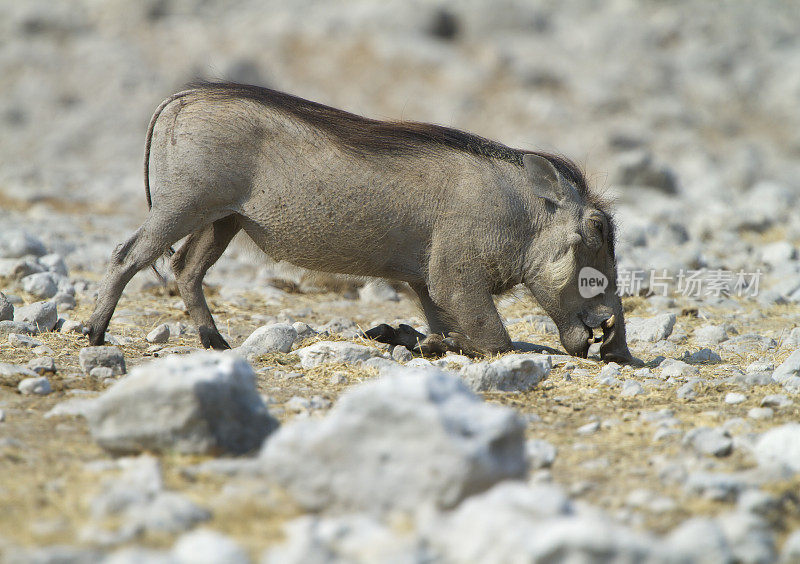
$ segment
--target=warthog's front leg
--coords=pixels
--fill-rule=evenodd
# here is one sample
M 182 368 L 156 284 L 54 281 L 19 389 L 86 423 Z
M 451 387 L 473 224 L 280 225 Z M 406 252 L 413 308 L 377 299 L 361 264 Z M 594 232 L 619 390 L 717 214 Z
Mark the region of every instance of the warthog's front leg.
M 427 285 L 423 284 L 410 284 L 411 289 L 417 294 L 427 322 L 430 334 L 436 334 L 446 336 L 453 330 L 452 323 L 447 319 L 445 314 L 441 308 L 434 303 L 430 296 Z
M 415 289 L 420 296 L 432 334 L 427 336 L 404 324 L 397 329 L 384 324 L 365 332 L 366 337 L 397 346 L 404 346 L 410 350 L 426 356 L 440 356 L 448 352 L 461 353 L 472 357 L 512 350 L 511 340 L 503 324 L 490 293 L 482 290 L 482 284 L 455 284 L 447 278 L 439 278 L 445 281 L 446 288 L 432 288 L 431 294 Z M 452 320 L 455 331 L 446 326 L 443 320 Z
M 444 318 L 452 321 L 454 328 L 448 335 L 453 345 L 473 354 L 493 354 L 512 350 L 512 343 L 496 307 L 491 293 L 482 271 L 469 265 L 452 265 L 445 259 L 431 262 L 428 286 L 432 300 L 441 311 Z

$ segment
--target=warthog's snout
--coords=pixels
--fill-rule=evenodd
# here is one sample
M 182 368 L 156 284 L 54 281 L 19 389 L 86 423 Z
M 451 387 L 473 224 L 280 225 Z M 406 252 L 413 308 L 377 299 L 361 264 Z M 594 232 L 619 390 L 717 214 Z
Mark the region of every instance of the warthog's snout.
M 600 351 L 601 359 L 607 362 L 616 362 L 622 364 L 640 364 L 642 363 L 632 356 L 627 346 L 624 334 L 624 325 L 616 323 L 615 315 L 601 325 L 603 333 Z
M 576 317 L 574 321 L 560 328 L 561 343 L 569 354 L 583 358 L 587 357 L 590 346 L 595 343 L 601 343 L 600 354 L 602 360 L 608 362 L 615 362 L 623 364 L 639 364 L 638 360 L 634 358 L 628 349 L 625 336 L 624 320 L 620 303 L 618 308 L 602 305 L 582 310 Z
M 559 327 L 560 331 L 560 339 L 568 354 L 582 358 L 587 358 L 590 345 L 593 340 L 593 332 L 591 328 L 582 321 L 577 320 L 577 323 L 573 323 L 566 327 Z
M 596 342 L 601 342 L 600 351 L 601 359 L 606 362 L 616 362 L 622 364 L 629 364 L 638 365 L 643 364 L 639 360 L 632 356 L 628 348 L 625 332 L 624 314 L 622 308 L 619 298 L 616 298 L 613 310 L 609 316 L 603 315 L 599 326 L 602 331 L 602 337 L 598 338 Z
M 583 358 L 587 357 L 590 346 L 595 343 L 603 341 L 607 331 L 611 331 L 616 321 L 613 309 L 603 304 L 590 309 L 586 308 L 579 312 L 569 323 L 559 327 L 561 340 L 563 345 L 569 354 Z M 595 333 L 595 329 L 602 328 L 603 336 Z

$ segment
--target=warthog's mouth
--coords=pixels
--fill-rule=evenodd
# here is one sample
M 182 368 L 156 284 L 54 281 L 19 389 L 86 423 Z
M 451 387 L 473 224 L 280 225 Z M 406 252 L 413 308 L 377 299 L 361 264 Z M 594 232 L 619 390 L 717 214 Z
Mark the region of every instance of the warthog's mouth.
M 586 333 L 586 341 L 583 349 L 584 355 L 577 355 L 584 357 L 588 355 L 588 351 L 590 346 L 597 343 L 602 343 L 600 351 L 601 358 L 606 362 L 615 361 L 628 361 L 627 357 L 611 349 L 617 348 L 614 345 L 617 338 L 617 323 L 616 316 L 612 313 L 607 311 L 602 313 L 592 312 L 581 312 L 580 319 Z
M 589 336 L 586 342 L 590 345 L 595 343 L 606 342 L 613 336 L 615 323 L 615 318 L 614 314 L 599 314 L 588 312 L 581 313 L 581 320 Z M 602 334 L 595 335 L 595 329 L 602 329 Z
M 593 311 L 580 312 L 579 317 L 584 330 L 586 340 L 580 350 L 583 354 L 577 354 L 576 356 L 586 357 L 590 346 L 596 343 L 601 343 L 600 352 L 601 359 L 606 362 L 616 362 L 622 364 L 629 364 L 640 365 L 641 361 L 633 357 L 628 349 L 625 341 L 624 320 L 620 320 L 610 307 L 600 306 Z
M 600 354 L 602 360 L 606 362 L 615 362 L 621 364 L 627 364 L 635 366 L 643 366 L 642 361 L 632 356 L 625 342 L 624 336 L 621 337 L 617 334 L 620 328 L 616 323 L 616 317 L 612 316 L 601 325 L 603 333 L 601 341 Z
M 590 346 L 593 344 L 603 342 L 604 338 L 602 334 L 595 334 L 595 329 L 589 326 L 584 323 L 584 325 L 589 334 L 587 342 Z

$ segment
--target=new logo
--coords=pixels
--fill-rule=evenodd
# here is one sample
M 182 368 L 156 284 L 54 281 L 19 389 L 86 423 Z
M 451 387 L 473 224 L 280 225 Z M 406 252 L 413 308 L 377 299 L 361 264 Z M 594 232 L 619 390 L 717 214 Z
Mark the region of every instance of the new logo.
M 588 299 L 604 293 L 608 285 L 608 279 L 603 273 L 591 267 L 587 266 L 580 270 L 578 278 L 579 292 L 582 297 Z

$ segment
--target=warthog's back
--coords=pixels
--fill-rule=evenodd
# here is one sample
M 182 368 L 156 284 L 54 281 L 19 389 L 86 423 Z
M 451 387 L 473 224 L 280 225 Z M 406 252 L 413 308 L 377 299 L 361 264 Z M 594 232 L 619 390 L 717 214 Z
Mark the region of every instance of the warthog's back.
M 479 208 L 497 197 L 500 207 L 507 204 L 493 182 L 485 182 L 487 175 L 497 174 L 486 156 L 505 157 L 504 165 L 515 169 L 515 151 L 472 135 L 465 140 L 474 144 L 461 151 L 429 136 L 422 128 L 435 132 L 456 131 L 422 124 L 386 129 L 388 125 L 267 90 L 218 90 L 213 87 L 187 91 L 166 105 L 155 123 L 150 150 L 150 178 L 153 205 L 189 208 L 204 222 L 210 214 L 241 214 L 246 232 L 273 258 L 318 270 L 411 279 L 418 278 L 435 226 L 447 219 L 454 237 L 470 237 L 473 226 L 457 221 L 460 216 L 492 220 Z M 261 91 L 274 94 L 256 97 Z

